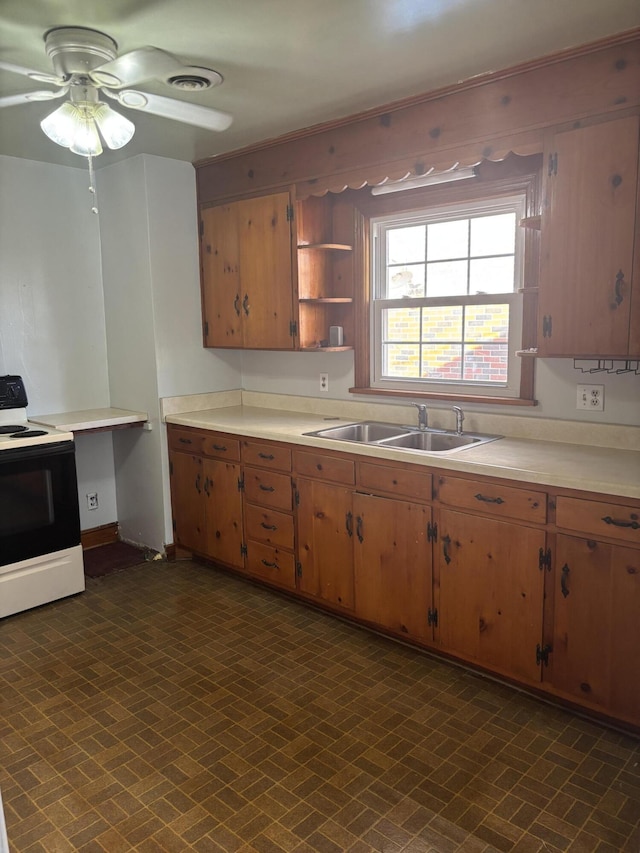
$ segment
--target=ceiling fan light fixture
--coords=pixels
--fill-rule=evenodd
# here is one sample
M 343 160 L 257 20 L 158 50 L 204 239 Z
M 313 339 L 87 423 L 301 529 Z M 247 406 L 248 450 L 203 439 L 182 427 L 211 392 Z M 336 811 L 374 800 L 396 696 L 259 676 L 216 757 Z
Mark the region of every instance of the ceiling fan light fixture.
M 77 109 L 75 105 L 67 101 L 46 117 L 39 123 L 44 133 L 54 142 L 63 147 L 70 148 L 72 144 L 78 121 Z
M 109 148 L 113 150 L 118 149 L 126 145 L 132 138 L 135 132 L 135 125 L 129 120 L 103 103 L 99 103 L 95 110 L 94 118 L 101 135 Z

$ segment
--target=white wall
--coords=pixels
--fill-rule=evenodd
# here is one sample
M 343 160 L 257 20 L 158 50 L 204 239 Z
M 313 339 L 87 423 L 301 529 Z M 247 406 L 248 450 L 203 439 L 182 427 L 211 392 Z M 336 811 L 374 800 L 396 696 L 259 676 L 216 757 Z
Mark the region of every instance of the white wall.
M 535 407 L 463 404 L 463 408 L 474 411 L 595 423 L 629 425 L 640 425 L 640 376 L 633 374 L 617 375 L 583 373 L 574 368 L 573 359 L 539 359 L 535 365 L 536 372 L 535 393 L 538 403 Z M 353 353 L 294 353 L 245 351 L 242 360 L 242 383 L 245 390 L 305 396 L 319 396 L 319 373 L 326 372 L 329 376 L 328 398 L 344 400 L 362 400 L 371 403 L 377 398 L 351 395 L 348 389 L 354 386 Z M 602 384 L 605 390 L 605 408 L 601 413 L 576 409 L 576 384 Z M 435 400 L 428 407 L 435 409 L 450 409 L 450 404 Z M 378 398 L 388 404 L 389 398 Z
M 195 184 L 194 168 L 189 164 L 146 155 L 130 159 L 101 170 L 98 176 L 111 405 L 148 412 L 152 431 L 125 430 L 113 434 L 119 523 L 123 538 L 163 551 L 165 543 L 172 541 L 166 431 L 159 418 L 159 397 L 235 388 L 240 386 L 239 353 L 220 355 L 202 348 Z
M 106 342 L 98 218 L 90 212 L 93 200 L 89 192 L 88 170 L 57 166 L 0 155 L 0 374 L 22 374 L 29 399 L 28 415 L 35 415 L 105 406 L 109 404 Z M 117 517 L 111 440 L 108 436 L 85 448 L 78 456 L 79 488 L 83 529 L 115 521 Z M 83 512 L 84 493 L 98 490 L 99 482 L 100 502 L 99 509 L 87 514 Z

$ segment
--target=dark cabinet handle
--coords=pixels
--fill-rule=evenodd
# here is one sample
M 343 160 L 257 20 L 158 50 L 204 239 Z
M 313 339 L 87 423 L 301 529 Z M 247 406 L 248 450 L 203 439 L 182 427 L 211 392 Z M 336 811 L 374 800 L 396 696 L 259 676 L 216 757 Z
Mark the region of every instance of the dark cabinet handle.
M 345 519 L 345 523 L 346 531 L 349 537 L 352 538 L 353 534 L 353 516 L 350 511 L 346 513 Z
M 259 458 L 267 460 L 272 460 L 276 457 L 272 454 L 268 454 L 260 452 L 258 454 Z
M 227 452 L 227 447 L 223 445 L 221 445 L 213 444 L 212 446 L 214 450 L 221 452 Z
M 358 516 L 356 520 L 356 534 L 359 541 L 361 544 L 363 541 L 363 521 L 362 517 Z
M 205 480 L 204 487 L 205 494 L 206 494 L 208 498 L 210 494 L 210 488 L 213 484 L 213 481 L 209 480 L 208 476 Z
M 624 274 L 621 269 L 616 276 L 615 287 L 615 298 L 614 296 L 615 305 L 612 305 L 614 308 L 620 305 L 623 300 L 623 296 L 622 289 L 624 285 Z
M 274 562 L 270 562 L 264 559 L 261 560 L 261 561 L 263 565 L 264 565 L 269 568 L 272 568 L 279 569 L 279 568 L 278 564 Z
M 250 315 L 249 314 L 249 303 L 248 305 L 249 299 L 248 294 L 245 294 L 245 295 L 242 302 L 242 306 L 246 316 Z
M 261 522 L 261 528 L 262 526 L 265 530 L 269 530 L 273 531 L 277 530 L 277 526 L 275 525 L 271 525 L 264 523 L 266 522 Z
M 239 294 L 236 294 L 234 301 L 234 308 L 237 315 L 239 317 L 241 312 L 240 311 L 239 302 L 240 304 L 240 299 Z
M 561 570 L 561 589 L 563 597 L 566 598 L 569 594 L 569 589 L 567 583 L 568 578 L 570 571 L 568 564 L 565 563 Z
M 449 551 L 451 543 L 451 539 L 449 535 L 445 535 L 442 539 L 443 545 L 443 554 L 445 562 L 448 565 L 451 561 L 451 557 Z
M 614 519 L 610 516 L 607 516 L 602 518 L 602 519 L 606 524 L 611 525 L 618 527 L 625 528 L 629 528 L 635 530 L 640 529 L 640 523 L 636 520 L 626 521 L 624 520 Z
M 259 485 L 260 490 L 267 492 L 274 492 L 275 488 L 272 486 L 266 486 L 262 484 Z
M 505 502 L 501 497 L 496 498 L 485 496 L 479 493 L 474 496 L 477 500 L 488 503 L 494 503 L 499 505 Z
M 190 445 L 193 443 L 191 439 L 180 437 L 178 441 L 183 444 Z
M 198 474 L 195 481 L 195 488 L 199 495 L 201 493 L 201 489 L 200 485 L 201 481 L 201 475 L 199 472 Z

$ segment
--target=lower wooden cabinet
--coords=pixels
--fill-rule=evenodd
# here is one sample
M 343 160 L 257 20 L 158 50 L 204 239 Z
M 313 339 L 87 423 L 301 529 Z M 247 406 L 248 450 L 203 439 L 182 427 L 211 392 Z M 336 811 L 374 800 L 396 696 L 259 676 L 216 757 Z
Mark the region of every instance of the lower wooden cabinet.
M 354 559 L 356 616 L 365 621 L 384 628 L 407 638 L 423 641 L 431 638 L 432 585 L 431 548 L 428 539 L 428 526 L 431 520 L 431 508 L 407 501 L 356 493 L 354 497 Z
M 640 730 L 640 502 L 459 474 L 343 453 L 247 439 L 182 427 L 169 427 L 169 443 L 175 544 L 319 604 L 367 625 L 466 662 Z
M 543 638 L 543 614 L 545 570 L 544 555 L 546 548 L 546 531 L 511 522 L 440 509 L 437 519 L 438 537 L 434 564 L 438 617 L 435 641 L 443 650 L 506 675 L 533 683 L 541 680 L 540 654 Z
M 554 688 L 570 697 L 628 720 L 640 723 L 640 655 L 638 651 L 640 616 L 640 550 L 623 545 L 559 534 L 556 543 L 553 637 L 553 651 L 547 677 Z

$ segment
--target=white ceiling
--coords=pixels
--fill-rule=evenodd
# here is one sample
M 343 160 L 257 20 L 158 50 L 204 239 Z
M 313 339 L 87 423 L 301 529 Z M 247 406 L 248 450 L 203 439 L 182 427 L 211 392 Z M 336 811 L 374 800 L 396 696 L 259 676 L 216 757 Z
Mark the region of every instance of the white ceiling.
M 233 113 L 235 123 L 224 133 L 213 133 L 134 111 L 126 111 L 137 127 L 135 137 L 123 150 L 102 154 L 95 164 L 99 167 L 143 152 L 192 162 L 318 123 L 327 121 L 640 26 L 639 0 L 0 0 L 0 57 L 5 61 L 43 71 L 52 71 L 44 50 L 43 33 L 53 26 L 83 26 L 101 30 L 117 41 L 120 54 L 148 44 L 169 51 L 190 65 L 213 67 L 225 77 L 222 86 L 194 95 L 178 95 L 184 99 Z M 33 102 L 0 110 L 0 154 L 85 168 L 87 161 L 46 139 L 38 122 L 53 109 L 52 102 Z M 0 96 L 45 88 L 25 77 L 1 71 Z M 174 98 L 177 93 L 156 82 L 135 87 Z

